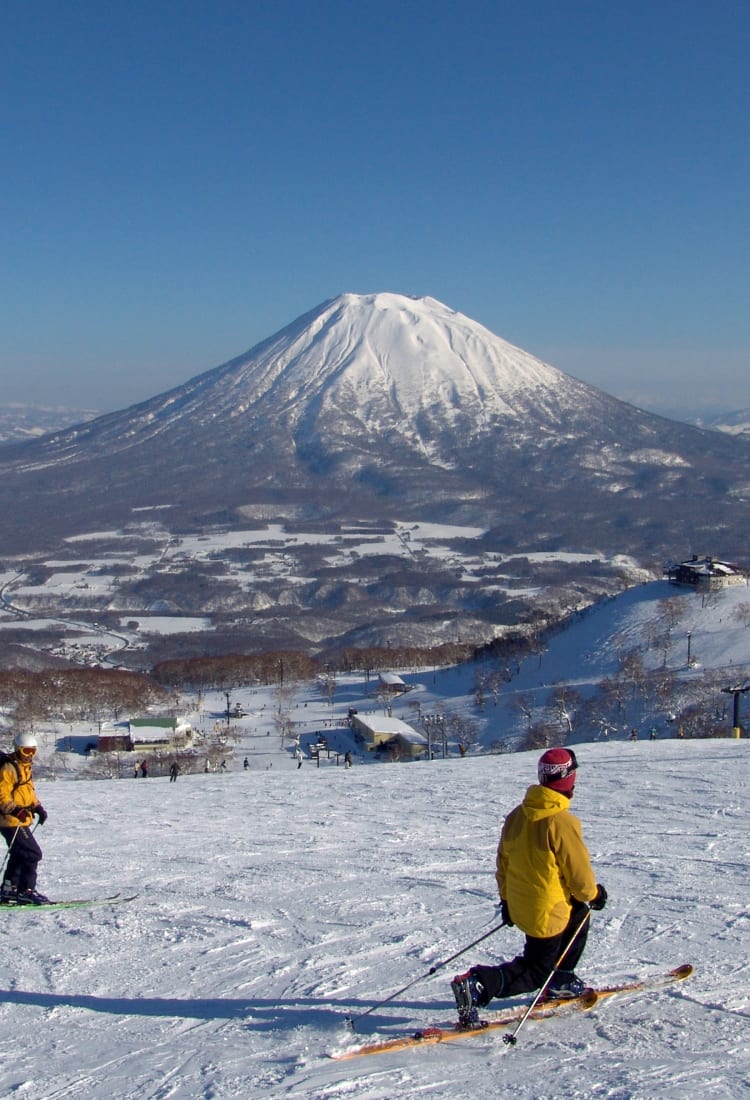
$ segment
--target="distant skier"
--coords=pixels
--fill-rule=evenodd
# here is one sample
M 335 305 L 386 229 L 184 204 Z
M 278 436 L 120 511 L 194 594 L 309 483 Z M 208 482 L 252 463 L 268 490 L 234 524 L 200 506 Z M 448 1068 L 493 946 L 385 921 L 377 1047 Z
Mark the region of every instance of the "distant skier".
M 37 750 L 37 743 L 33 733 L 16 734 L 13 754 L 0 765 L 0 831 L 7 843 L 9 852 L 0 894 L 0 901 L 4 904 L 45 904 L 50 900 L 36 890 L 37 866 L 42 857 L 42 851 L 29 826 L 35 814 L 39 825 L 44 824 L 48 815 L 37 798 L 32 775 L 32 763 Z
M 569 811 L 569 801 L 573 797 L 577 765 L 575 754 L 566 748 L 547 749 L 538 762 L 538 785 L 529 786 L 523 801 L 506 817 L 497 852 L 496 875 L 503 919 L 509 925 L 517 925 L 526 935 L 523 954 L 499 966 L 474 966 L 451 982 L 458 1009 L 460 1026 L 470 1027 L 478 1021 L 477 1006 L 486 1006 L 493 997 L 508 997 L 538 989 L 551 976 L 544 995 L 549 998 L 578 996 L 585 987 L 574 971 L 586 945 L 589 909 L 603 909 L 608 896 L 603 886 L 596 884 L 578 819 Z
M 177 762 L 173 761 L 170 767 L 169 774 L 170 782 L 176 782 L 180 770 Z

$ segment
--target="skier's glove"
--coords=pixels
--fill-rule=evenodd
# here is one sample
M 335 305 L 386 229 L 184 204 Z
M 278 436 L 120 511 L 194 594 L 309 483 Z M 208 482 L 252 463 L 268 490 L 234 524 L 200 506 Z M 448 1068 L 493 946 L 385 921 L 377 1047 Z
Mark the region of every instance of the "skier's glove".
M 48 818 L 48 813 L 40 803 L 36 808 L 35 812 L 38 818 L 38 824 L 43 825 Z
M 32 815 L 27 807 L 19 807 L 14 812 L 14 816 L 23 824 L 31 820 Z
M 608 895 L 606 889 L 601 884 L 597 884 L 597 893 L 594 898 L 589 904 L 590 908 L 593 910 L 602 910 L 606 904 Z
M 503 923 L 508 926 L 512 927 L 514 923 L 511 918 L 507 902 L 503 899 L 501 899 L 500 907 L 500 911 Z

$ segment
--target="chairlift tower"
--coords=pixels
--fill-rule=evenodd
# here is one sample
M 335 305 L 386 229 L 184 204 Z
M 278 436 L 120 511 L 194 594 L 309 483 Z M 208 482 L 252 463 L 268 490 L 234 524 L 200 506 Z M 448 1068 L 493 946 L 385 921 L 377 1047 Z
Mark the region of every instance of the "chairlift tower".
M 734 700 L 733 707 L 733 737 L 737 739 L 741 738 L 741 732 L 739 716 L 740 702 L 740 696 L 750 691 L 750 684 L 741 687 L 737 686 L 721 689 L 722 693 L 731 694 Z

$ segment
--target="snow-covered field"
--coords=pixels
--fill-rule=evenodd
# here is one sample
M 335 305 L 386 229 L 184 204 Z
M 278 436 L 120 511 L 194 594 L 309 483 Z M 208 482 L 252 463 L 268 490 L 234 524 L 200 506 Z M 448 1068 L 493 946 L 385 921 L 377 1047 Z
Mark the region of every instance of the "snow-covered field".
M 455 970 L 515 953 L 521 933 L 506 929 L 384 1006 L 378 1003 L 496 924 L 493 865 L 499 823 L 534 778 L 536 754 L 499 755 L 404 765 L 295 767 L 278 756 L 248 770 L 168 779 L 38 782 L 50 818 L 39 834 L 45 852 L 39 887 L 58 897 L 138 890 L 138 900 L 118 908 L 68 912 L 0 911 L 4 972 L 0 987 L 0 1096 L 36 1100 L 80 1097 L 119 1100 L 222 1098 L 475 1100 L 476 1096 L 546 1098 L 739 1097 L 750 1090 L 750 995 L 747 945 L 750 928 L 749 742 L 730 740 L 582 744 L 575 809 L 581 818 L 597 875 L 610 892 L 608 908 L 596 915 L 580 974 L 591 983 L 653 972 L 690 960 L 697 970 L 688 983 L 660 993 L 617 998 L 586 1014 L 527 1024 L 513 1050 L 494 1036 L 344 1063 L 329 1057 L 352 1042 L 343 1018 L 369 1012 L 357 1028 L 362 1039 L 454 1017 L 448 981 Z
M 476 706 L 477 676 L 493 672 L 493 661 L 452 669 L 399 670 L 412 690 L 393 702 L 393 714 L 422 729 L 420 716 L 429 712 L 463 716 L 476 725 L 479 744 L 487 748 L 500 738 L 517 745 L 524 735 L 529 720 L 538 721 L 549 712 L 550 701 L 560 684 L 568 685 L 586 697 L 606 678 L 616 677 L 627 654 L 636 654 L 647 671 L 668 670 L 679 682 L 676 695 L 630 703 L 622 708 L 620 728 L 611 727 L 607 736 L 618 737 L 635 725 L 643 737 L 654 726 L 660 736 L 671 736 L 670 712 L 690 699 L 709 692 L 719 713 L 726 711 L 727 729 L 731 722 L 731 700 L 722 690 L 748 678 L 750 671 L 750 590 L 744 583 L 706 596 L 660 581 L 635 585 L 615 598 L 603 600 L 572 618 L 564 631 L 550 637 L 543 649 L 509 668 L 511 679 L 500 683 L 497 698 L 487 686 L 483 707 Z M 103 630 L 94 633 L 90 624 L 67 622 L 71 640 L 66 655 L 90 652 L 97 661 L 116 660 L 119 650 L 134 645 L 138 631 L 163 633 L 200 629 L 201 619 L 135 615 L 121 618 L 122 634 Z M 321 717 L 343 723 L 349 705 L 364 711 L 383 707 L 362 676 L 338 677 L 334 710 L 320 706 L 320 691 L 306 684 L 298 694 L 292 720 L 303 718 L 302 733 Z M 251 714 L 244 726 L 258 730 L 258 712 L 263 705 L 256 691 L 232 691 L 233 699 Z M 574 742 L 602 735 L 602 731 L 577 724 L 571 709 L 572 730 L 568 739 Z M 54 620 L 25 620 L 26 630 L 50 628 Z M 266 719 L 279 703 L 271 689 L 265 701 Z M 185 715 L 199 726 L 204 724 L 201 714 Z M 274 728 L 272 722 L 266 721 L 261 732 Z M 95 725 L 83 731 L 91 737 Z M 750 708 L 750 700 L 743 703 L 743 710 Z
M 642 734 L 655 722 L 659 740 L 629 743 L 625 726 L 597 744 L 583 727 L 572 732 L 581 765 L 575 803 L 598 875 L 611 894 L 607 909 L 596 915 L 580 974 L 593 984 L 659 971 L 690 960 L 697 972 L 686 984 L 658 993 L 617 998 L 587 1013 L 527 1024 L 512 1051 L 497 1036 L 343 1063 L 329 1057 L 352 1043 L 454 1018 L 449 977 L 474 962 L 500 960 L 521 948 L 521 933 L 504 929 L 430 977 L 428 972 L 496 925 L 494 855 L 501 821 L 534 779 L 536 754 L 471 755 L 406 764 L 366 763 L 358 750 L 351 771 L 331 757 L 297 768 L 289 747 L 282 751 L 275 722 L 281 699 L 272 687 L 231 692 L 248 716 L 232 723 L 240 735 L 226 772 L 133 780 L 129 762 L 121 780 L 83 781 L 85 758 L 59 751 L 70 734 L 85 744 L 96 732 L 88 723 L 40 725 L 40 769 L 39 794 L 51 817 L 38 834 L 45 853 L 38 886 L 52 897 L 76 897 L 138 891 L 138 900 L 116 908 L 50 912 L 0 910 L 4 971 L 0 987 L 0 1096 L 28 1100 L 84 1097 L 105 1100 L 252 1100 L 269 1097 L 285 1100 L 460 1100 L 484 1096 L 553 1100 L 567 1098 L 736 1097 L 750 1092 L 749 823 L 750 741 L 742 740 L 679 741 L 661 712 L 643 715 Z M 592 684 L 614 671 L 620 652 L 638 646 L 649 668 L 666 663 L 695 685 L 711 670 L 733 684 L 747 674 L 750 632 L 738 612 L 749 596 L 744 586 L 707 601 L 657 584 L 641 586 L 584 614 L 532 659 L 478 712 L 473 689 L 476 666 L 403 673 L 412 690 L 393 703 L 393 714 L 418 723 L 418 714 L 441 711 L 480 718 L 484 739 L 523 732 L 519 697 L 545 699 L 557 681 Z M 297 734 L 326 729 L 335 748 L 353 747 L 341 727 L 348 708 L 383 708 L 359 677 L 340 678 L 330 703 L 317 684 L 297 684 L 286 705 Z M 221 692 L 180 700 L 186 717 L 210 733 L 227 701 Z M 666 599 L 680 599 L 669 646 L 654 642 Z M 355 1038 L 343 1027 L 346 1015 L 361 1017 Z M 694 667 L 686 667 L 688 631 Z M 387 999 L 420 976 L 405 994 Z
M 162 606 L 142 606 L 132 594 L 132 585 L 161 571 L 173 577 L 221 560 L 222 571 L 211 575 L 216 584 L 255 596 L 265 583 L 281 577 L 287 587 L 301 586 L 311 580 L 309 552 L 314 549 L 318 555 L 312 576 L 322 567 L 333 569 L 359 560 L 382 555 L 451 569 L 462 582 L 500 595 L 529 596 L 539 591 L 538 582 L 519 583 L 516 558 L 488 551 L 480 544 L 483 528 L 422 522 L 400 523 L 382 531 L 364 523 L 345 524 L 326 533 L 263 522 L 243 530 L 215 530 L 205 534 L 174 537 L 151 516 L 129 524 L 126 530 L 98 531 L 65 539 L 71 555 L 39 561 L 34 571 L 23 561 L 13 570 L 0 571 L 0 628 L 57 633 L 61 644 L 53 653 L 75 659 L 75 647 L 98 646 L 101 653 L 120 654 L 124 648 L 140 649 L 148 637 L 173 633 L 212 632 L 216 625 L 211 616 L 172 615 Z M 533 563 L 590 561 L 619 568 L 633 579 L 646 575 L 629 556 L 611 557 L 605 554 L 545 553 L 526 552 L 522 558 Z M 93 641 L 80 639 L 82 625 L 75 618 L 104 611 L 122 612 L 121 629 L 116 637 L 106 627 L 98 630 Z M 233 556 L 231 551 L 245 552 L 247 558 Z M 50 649 L 47 639 L 41 648 Z

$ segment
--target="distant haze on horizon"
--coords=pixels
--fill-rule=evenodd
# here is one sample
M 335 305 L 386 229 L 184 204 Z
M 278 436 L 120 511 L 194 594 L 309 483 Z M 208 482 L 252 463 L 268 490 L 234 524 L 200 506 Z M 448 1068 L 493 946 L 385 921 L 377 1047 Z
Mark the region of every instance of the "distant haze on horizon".
M 749 8 L 733 0 L 709 10 L 668 0 L 619 8 L 537 0 L 516 11 L 482 0 L 460 10 L 453 4 L 387 0 L 375 9 L 335 0 L 268 7 L 227 0 L 211 7 L 193 0 L 134 0 L 125 7 L 11 0 L 4 6 L 0 74 L 5 161 L 0 207 L 3 246 L 0 267 L 0 384 L 3 402 L 116 410 L 146 400 L 242 354 L 324 301 L 344 292 L 430 295 L 553 366 L 645 409 L 685 418 L 750 407 L 749 198 Z
M 736 384 L 730 363 L 707 365 L 687 355 L 672 363 L 660 353 L 645 354 L 641 357 L 615 349 L 593 350 L 564 348 L 537 354 L 537 358 L 624 401 L 671 418 L 699 419 L 750 407 L 750 390 L 742 376 L 743 365 L 738 364 Z M 125 370 L 125 378 L 110 370 L 106 361 L 94 368 L 95 378 L 89 381 L 87 371 L 77 378 L 73 366 L 70 374 L 53 369 L 40 399 L 23 400 L 25 378 L 19 378 L 18 396 L 12 382 L 3 380 L 4 393 L 9 399 L 1 403 L 7 408 L 16 405 L 47 411 L 77 408 L 76 399 L 87 408 L 86 417 L 118 411 L 184 384 L 190 379 L 244 354 L 257 344 L 276 334 L 276 329 L 228 357 L 202 365 L 193 364 L 181 372 L 178 366 L 155 365 L 149 382 L 139 369 Z M 725 385 L 721 384 L 722 366 L 730 376 Z M 100 398 L 99 409 L 92 409 L 93 398 Z M 297 317 L 290 317 L 280 328 L 292 323 Z

